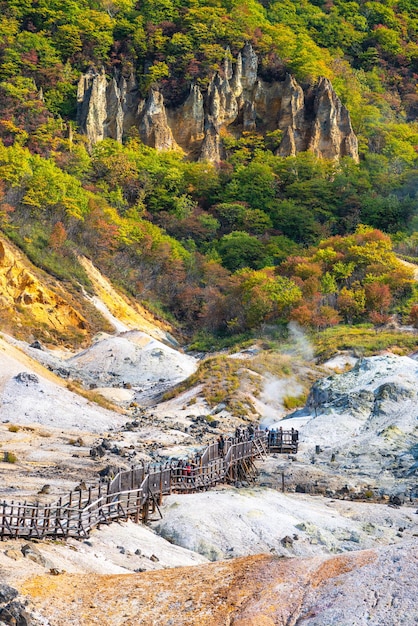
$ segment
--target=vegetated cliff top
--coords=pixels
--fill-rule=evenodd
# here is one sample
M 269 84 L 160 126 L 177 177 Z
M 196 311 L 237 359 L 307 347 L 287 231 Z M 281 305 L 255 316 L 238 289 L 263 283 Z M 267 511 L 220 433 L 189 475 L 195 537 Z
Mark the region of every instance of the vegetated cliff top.
M 365 2 L 349 6 L 341 1 L 321 6 L 309 2 L 196 5 L 165 3 L 163 8 L 149 3 L 139 6 L 131 0 L 100 4 L 87 2 L 29 4 L 1 2 L 3 47 L 0 65 L 2 116 L 0 123 L 0 227 L 36 264 L 60 279 L 86 285 L 88 281 L 77 260 L 80 253 L 92 259 L 101 271 L 141 304 L 189 332 L 227 335 L 254 332 L 262 323 L 286 324 L 294 307 L 298 321 L 311 328 L 326 328 L 344 318 L 351 323 L 368 319 L 377 301 L 373 323 L 384 324 L 390 314 L 401 313 L 405 321 L 416 299 L 412 286 L 385 273 L 381 261 L 367 265 L 376 287 L 366 287 L 362 271 L 360 285 L 348 254 L 335 249 L 336 258 L 305 259 L 305 246 L 326 241 L 325 248 L 335 246 L 329 237 L 353 232 L 361 222 L 394 234 L 413 228 L 416 211 L 416 98 L 413 75 L 417 56 L 415 7 L 404 0 L 393 7 Z M 75 126 L 79 76 L 92 69 L 99 98 L 87 100 L 115 105 L 113 109 L 88 108 L 89 127 L 105 139 L 92 147 Z M 172 128 L 185 139 L 189 136 L 207 159 L 215 156 L 217 168 L 207 162 L 189 163 L 180 152 L 154 150 L 138 139 L 147 130 L 151 145 L 171 147 L 182 144 Z M 178 106 L 191 96 L 202 116 L 178 123 Z M 264 112 L 273 102 L 276 88 L 286 102 L 272 127 Z M 290 255 L 303 258 L 292 275 L 282 276 L 281 263 Z M 357 146 L 347 111 L 359 142 L 360 162 L 356 164 Z M 241 101 L 245 90 L 254 92 L 250 100 Z M 242 94 L 233 81 L 244 80 Z M 123 86 L 124 108 L 117 96 Z M 75 324 L 80 341 L 85 330 Z M 238 72 L 241 61 L 247 72 Z
M 166 2 L 163 7 L 147 3 L 142 5 L 129 0 L 111 5 L 81 1 L 63 5 L 40 3 L 34 6 L 19 1 L 2 3 L 2 26 L 4 49 L 0 69 L 4 121 L 0 128 L 0 137 L 7 141 L 26 142 L 38 126 L 51 123 L 51 115 L 75 121 L 76 115 L 78 78 L 89 68 L 105 68 L 109 76 L 124 76 L 128 91 L 136 90 L 144 99 L 152 86 L 158 85 L 166 101 L 173 107 L 187 100 L 191 83 L 205 91 L 216 73 L 224 80 L 239 66 L 239 53 L 250 44 L 258 61 L 260 78 L 266 82 L 283 81 L 288 72 L 306 87 L 317 83 L 320 77 L 329 78 L 351 115 L 355 132 L 360 135 L 360 151 L 381 151 L 383 143 L 387 152 L 397 151 L 388 123 L 415 121 L 417 113 L 415 78 L 417 59 L 416 13 L 413 4 L 405 0 L 391 6 L 361 1 L 350 6 L 339 0 L 331 4 L 302 1 L 263 4 L 255 0 L 248 4 L 219 2 L 214 5 Z M 118 133 L 109 127 L 120 125 L 121 121 L 110 116 L 106 124 L 111 136 Z M 45 137 L 45 128 L 35 139 L 41 143 Z M 91 116 L 100 114 L 97 108 Z
M 373 92 L 376 97 L 382 85 L 389 88 L 388 106 L 399 106 L 395 98 L 401 98 L 412 120 L 416 112 L 414 73 L 417 61 L 416 36 L 416 11 L 413 3 L 405 0 L 389 5 L 362 1 L 348 6 L 341 0 L 330 3 L 303 1 L 262 3 L 255 0 L 244 4 L 223 2 L 190 4 L 186 2 L 146 3 L 140 5 L 131 0 L 99 4 L 81 0 L 70 4 L 38 2 L 35 6 L 19 1 L 2 3 L 4 43 L 3 75 L 7 80 L 20 75 L 35 81 L 50 109 L 66 116 L 74 112 L 74 97 L 73 70 L 84 71 L 89 64 L 120 68 L 128 75 L 133 67 L 145 93 L 148 85 L 160 80 L 173 100 L 187 92 L 187 81 L 196 80 L 204 86 L 212 72 L 221 69 L 227 45 L 235 56 L 248 40 L 254 45 L 262 60 L 262 70 L 266 80 L 282 76 L 288 70 L 299 79 L 308 81 L 323 76 L 339 79 L 341 93 L 355 101 L 362 87 Z

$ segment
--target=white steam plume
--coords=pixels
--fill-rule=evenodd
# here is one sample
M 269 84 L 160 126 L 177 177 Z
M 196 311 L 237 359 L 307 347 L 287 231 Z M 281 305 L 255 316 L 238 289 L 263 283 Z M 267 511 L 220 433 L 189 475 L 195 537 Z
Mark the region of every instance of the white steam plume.
M 289 336 L 289 340 L 292 344 L 289 353 L 294 354 L 299 357 L 308 361 L 313 360 L 314 354 L 313 347 L 305 333 L 298 323 L 293 321 L 288 324 Z

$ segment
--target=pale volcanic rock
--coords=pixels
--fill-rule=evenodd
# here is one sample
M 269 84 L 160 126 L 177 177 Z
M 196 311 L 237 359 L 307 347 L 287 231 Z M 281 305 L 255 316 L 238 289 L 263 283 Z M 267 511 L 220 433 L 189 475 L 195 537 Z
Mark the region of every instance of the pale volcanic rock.
M 331 159 L 338 158 L 342 156 L 351 156 L 353 152 L 357 150 L 357 142 L 352 132 L 350 119 L 346 108 L 342 106 L 341 102 L 335 93 L 329 80 L 325 78 L 321 78 L 317 87 L 314 104 L 315 119 L 311 133 L 311 138 L 309 144 L 309 149 L 319 157 L 324 156 Z
M 369 484 L 381 493 L 400 494 L 407 499 L 418 497 L 417 481 L 418 461 L 418 362 L 412 358 L 386 354 L 358 360 L 350 371 L 318 380 L 312 387 L 305 408 L 273 426 L 287 428 L 295 427 L 299 430 L 300 440 L 298 458 L 312 463 L 321 468 L 327 467 L 330 474 L 355 476 L 365 485 Z
M 283 556 L 312 556 L 316 554 L 339 553 L 373 547 L 378 543 L 383 544 L 399 542 L 411 537 L 418 531 L 416 515 L 412 509 L 388 509 L 387 504 L 353 503 L 349 501 L 314 498 L 304 494 L 279 493 L 276 489 L 257 488 L 230 488 L 203 493 L 184 495 L 172 495 L 165 498 L 162 509 L 163 519 L 153 524 L 155 530 L 170 542 L 201 554 L 212 560 L 243 556 L 261 553 L 272 553 Z M 404 535 L 397 533 L 400 527 L 404 529 Z M 276 487 L 280 489 L 280 476 Z
M 105 137 L 104 125 L 108 115 L 107 108 L 106 92 L 107 88 L 107 79 L 103 69 L 98 73 L 91 69 L 87 73 L 80 77 L 77 94 L 78 110 L 78 115 L 79 119 L 83 120 L 82 129 L 85 133 L 90 143 L 93 144 L 104 139 Z
M 368 440 L 368 444 L 377 436 L 382 436 L 385 430 L 397 427 L 406 435 L 416 432 L 418 425 L 418 412 L 416 408 L 418 372 L 418 363 L 414 359 L 392 355 L 380 355 L 359 360 L 350 371 L 319 380 L 314 385 L 307 401 L 306 409 L 312 417 L 303 429 L 305 440 L 319 430 L 328 415 L 334 415 L 335 433 L 329 433 L 330 443 L 339 438 L 339 425 L 345 425 L 357 437 Z
M 18 376 L 25 373 L 19 361 L 7 356 L 3 356 L 0 371 L 0 404 L 2 420 L 21 425 L 40 424 L 44 426 L 59 427 L 70 429 L 77 429 L 100 433 L 106 430 L 120 426 L 126 419 L 121 415 L 104 409 L 63 387 L 59 379 L 49 380 L 46 372 L 36 376 L 22 378 Z
M 196 85 L 191 85 L 189 95 L 181 108 L 169 109 L 166 110 L 168 124 L 172 130 L 176 143 L 189 151 L 192 155 L 201 143 L 205 136 L 204 129 L 205 116 L 204 111 L 204 99 L 200 88 Z
M 109 81 L 102 67 L 99 72 L 91 68 L 79 79 L 77 94 L 77 117 L 82 132 L 86 134 L 91 146 L 107 137 L 111 137 L 121 142 L 125 131 L 129 129 L 134 122 L 138 108 L 144 104 L 139 98 L 137 81 L 132 74 L 126 78 L 117 71 Z
M 66 365 L 71 368 L 72 372 L 81 377 L 86 383 L 94 381 L 101 386 L 122 386 L 127 383 L 133 387 L 141 387 L 141 391 L 151 391 L 156 385 L 159 392 L 183 380 L 192 374 L 197 369 L 197 360 L 170 347 L 140 331 L 130 331 L 113 336 L 105 336 L 84 351 L 65 361 Z
M 49 625 L 74 624 L 110 626 L 128 626 L 162 624 L 174 626 L 215 626 L 230 624 L 237 626 L 270 626 L 292 624 L 362 626 L 366 623 L 375 626 L 411 625 L 416 623 L 418 616 L 415 594 L 417 579 L 417 544 L 397 546 L 330 557 L 316 557 L 309 559 L 279 559 L 265 554 L 201 566 L 123 576 L 64 575 L 52 577 L 38 576 L 20 583 L 17 587 L 48 620 Z
M 124 115 L 122 104 L 126 90 L 126 81 L 122 78 L 121 84 L 119 85 L 116 77 L 113 77 L 106 89 L 106 110 L 107 116 L 103 124 L 105 136 L 114 137 L 117 141 L 122 142 L 123 137 Z
M 142 112 L 142 118 L 139 129 L 145 143 L 159 150 L 178 150 L 180 149 L 175 140 L 171 129 L 168 123 L 167 115 L 163 96 L 157 89 L 151 88 L 149 95 L 144 105 Z
M 261 470 L 258 485 L 227 487 L 189 495 L 166 496 L 161 508 L 164 518 L 145 527 L 122 521 L 96 530 L 83 541 L 36 543 L 47 565 L 27 560 L 21 551 L 22 541 L 6 541 L 0 553 L 1 576 L 29 600 L 26 610 L 36 609 L 42 626 L 132 625 L 213 626 L 333 625 L 338 626 L 411 626 L 417 622 L 416 588 L 418 583 L 417 550 L 416 476 L 418 364 L 412 358 L 385 355 L 359 360 L 350 371 L 322 379 L 313 386 L 304 415 L 276 423 L 286 427 L 297 426 L 301 435 L 298 455 L 277 455 L 256 463 Z M 120 452 L 138 451 L 136 462 L 146 453 L 193 454 L 197 441 L 189 427 L 194 417 L 208 414 L 204 402 L 191 402 L 200 387 L 151 409 L 142 423 L 126 431 L 126 418 L 96 406 L 64 388 L 65 384 L 16 347 L 0 340 L 1 437 L 3 449 L 17 452 L 18 464 L 1 463 L 2 497 L 18 500 L 23 490 L 25 497 L 51 501 L 66 493 L 82 478 L 94 485 L 104 464 L 131 464 L 129 457 L 110 457 L 104 462 L 90 458 L 88 449 L 106 437 Z M 194 372 L 198 361 L 141 331 L 126 331 L 134 317 L 118 320 L 116 306 L 109 318 L 119 334 L 99 336 L 90 348 L 76 355 L 58 354 L 45 347 L 26 346 L 25 351 L 53 369 L 96 385 L 103 383 L 126 403 L 141 389 L 146 398 Z M 371 483 L 373 491 L 404 495 L 405 505 L 400 501 L 360 502 L 350 498 L 352 491 Z M 303 477 L 314 486 L 335 491 L 335 498 L 290 492 Z M 329 365 L 344 368 L 353 362 L 345 355 Z M 347 482 L 346 500 L 337 499 L 339 488 Z M 223 411 L 215 416 L 225 430 L 226 418 Z M 9 421 L 22 426 L 18 432 L 8 429 Z M 280 493 L 283 470 L 287 493 Z M 240 355 L 249 365 L 248 351 Z M 101 312 L 110 311 L 103 302 Z M 49 494 L 41 490 L 47 483 Z M 269 400 L 262 394 L 259 402 Z

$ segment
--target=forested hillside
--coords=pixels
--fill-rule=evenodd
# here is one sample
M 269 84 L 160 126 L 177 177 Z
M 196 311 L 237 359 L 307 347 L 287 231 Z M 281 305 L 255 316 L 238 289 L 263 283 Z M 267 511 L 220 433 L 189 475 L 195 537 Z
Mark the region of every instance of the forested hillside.
M 418 299 L 411 274 L 393 255 L 393 242 L 415 256 L 418 203 L 418 93 L 418 8 L 413 0 L 366 2 L 287 0 L 257 2 L 174 0 L 136 2 L 132 0 L 0 0 L 0 228 L 38 265 L 59 278 L 90 287 L 76 254 L 85 253 L 126 292 L 191 332 L 202 331 L 225 335 L 256 331 L 263 323 L 282 324 L 292 319 L 307 327 L 322 329 L 340 322 L 383 324 L 394 310 L 414 322 Z M 281 131 L 259 134 L 255 131 L 223 136 L 226 157 L 218 164 L 187 159 L 180 151 L 158 151 L 143 144 L 133 126 L 120 143 L 109 138 L 91 146 L 77 126 L 77 86 L 81 75 L 92 68 L 111 76 L 134 76 L 143 99 L 156 85 L 170 107 L 184 101 L 193 83 L 204 93 L 216 73 L 223 74 L 225 58 L 232 64 L 248 41 L 258 56 L 260 77 L 268 84 L 292 74 L 307 92 L 326 76 L 349 112 L 359 144 L 360 163 L 349 158 L 324 160 L 307 151 L 285 158 L 276 152 Z

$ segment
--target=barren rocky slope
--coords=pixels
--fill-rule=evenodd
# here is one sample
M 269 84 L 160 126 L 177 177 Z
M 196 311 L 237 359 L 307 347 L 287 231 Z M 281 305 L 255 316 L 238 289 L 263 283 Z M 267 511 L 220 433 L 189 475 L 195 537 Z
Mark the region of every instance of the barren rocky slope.
M 313 387 L 307 403 L 306 411 L 310 417 L 303 429 L 303 440 L 308 444 L 305 459 L 310 455 L 315 457 L 314 462 L 322 466 L 335 467 L 338 473 L 354 475 L 370 485 L 375 491 L 396 493 L 406 498 L 418 496 L 418 488 L 416 474 L 418 466 L 418 426 L 417 393 L 418 363 L 413 358 L 390 355 L 383 355 L 359 360 L 352 370 L 343 374 L 318 381 Z M 317 439 L 321 445 L 320 455 L 313 454 Z
M 12 625 L 14 613 L 28 624 L 48 626 L 102 624 L 270 625 L 275 624 L 410 626 L 418 622 L 416 602 L 418 529 L 416 467 L 417 431 L 416 396 L 418 368 L 415 359 L 384 355 L 359 361 L 350 371 L 323 379 L 314 384 L 305 411 L 282 421 L 283 414 L 274 402 L 269 407 L 269 425 L 297 426 L 301 434 L 298 456 L 274 455 L 258 462 L 260 474 L 255 485 L 242 483 L 188 496 L 167 496 L 162 507 L 163 518 L 144 526 L 124 522 L 96 530 L 86 541 L 46 542 L 4 541 L 0 550 L 0 620 Z M 163 404 L 154 404 L 157 391 L 188 375 L 197 366 L 196 360 L 118 319 L 100 298 L 101 311 L 120 332 L 98 336 L 92 346 L 77 354 L 30 345 L 5 336 L 0 340 L 0 450 L 15 453 L 16 463 L 0 463 L 0 499 L 53 501 L 80 483 L 95 484 L 102 469 L 125 467 L 140 460 L 186 456 L 232 426 L 234 417 L 221 407 L 214 420 L 197 387 Z M 100 390 L 126 408 L 107 410 L 75 393 L 74 376 L 85 381 L 86 386 L 107 385 Z M 251 369 L 252 352 L 236 355 Z M 108 443 L 99 455 L 90 454 L 105 439 Z M 137 406 L 146 395 L 153 403 L 149 408 Z M 15 599 L 3 584 L 9 584 L 20 593 Z M 262 394 L 265 411 L 270 395 Z M 286 493 L 281 493 L 283 473 Z M 200 418 L 209 415 L 213 423 Z
M 159 572 L 130 575 L 106 576 L 96 579 L 89 576 L 63 575 L 49 578 L 35 577 L 19 585 L 20 591 L 31 599 L 39 613 L 48 614 L 48 625 L 74 624 L 113 626 L 124 625 L 218 626 L 224 624 L 239 626 L 309 625 L 321 626 L 325 624 L 359 626 L 367 623 L 377 626 L 412 625 L 416 623 L 415 582 L 418 555 L 416 543 L 373 551 L 357 552 L 330 558 L 316 557 L 309 559 L 278 559 L 272 556 L 261 555 L 202 566 Z
M 44 542 L 27 549 L 27 541 L 5 541 L 0 556 L 1 577 L 20 592 L 18 598 L 4 603 L 12 613 L 25 611 L 18 602 L 27 601 L 28 623 L 54 626 L 64 624 L 214 624 L 336 624 L 413 625 L 418 618 L 413 596 L 416 580 L 417 515 L 414 494 L 401 506 L 375 492 L 368 498 L 381 501 L 369 504 L 363 491 L 370 480 L 348 464 L 345 468 L 324 460 L 329 428 L 326 411 L 321 431 L 321 410 L 316 417 L 294 418 L 300 429 L 302 442 L 297 457 L 272 457 L 260 463 L 259 485 L 230 487 L 190 496 L 169 496 L 162 505 L 163 520 L 152 522 L 151 529 L 124 523 L 97 530 L 86 542 Z M 98 470 L 110 462 L 126 463 L 126 457 L 109 452 L 99 460 L 91 458 L 89 448 L 98 440 L 90 427 L 95 425 L 119 444 L 119 450 L 150 452 L 158 437 L 160 449 L 173 447 L 173 430 L 150 425 L 150 412 L 136 428 L 125 430 L 126 416 L 103 412 L 66 390 L 49 393 L 47 386 L 57 384 L 50 372 L 43 378 L 42 367 L 10 344 L 2 342 L 2 417 L 14 395 L 32 398 L 29 424 L 27 407 L 16 400 L 9 415 L 20 428 L 17 432 L 9 431 L 10 420 L 4 418 L 1 430 L 2 447 L 18 451 L 18 464 L 1 464 L 3 480 L 2 497 L 18 497 L 41 491 L 45 481 L 50 485 L 47 493 L 36 497 L 56 499 L 61 490 L 72 488 L 81 477 L 94 482 Z M 414 385 L 415 361 L 390 356 L 371 359 L 377 380 L 386 384 L 388 376 L 404 374 L 403 386 Z M 373 377 L 363 361 L 354 371 L 319 382 L 315 388 L 328 388 L 328 411 L 332 405 L 331 397 L 352 378 L 362 387 L 361 372 L 368 372 L 369 384 Z M 335 413 L 335 433 L 348 448 L 353 434 L 349 415 Z M 298 485 L 324 486 L 340 499 L 296 493 Z M 404 436 L 395 440 L 399 449 L 414 436 L 415 421 L 411 415 L 402 417 Z M 374 436 L 366 429 L 368 438 L 362 451 L 362 463 L 372 463 L 377 450 L 368 445 Z M 197 443 L 190 434 L 178 430 L 178 454 Z M 312 460 L 312 436 L 325 450 Z M 220 563 L 177 569 L 182 564 L 204 563 L 209 559 Z M 287 493 L 279 493 L 284 470 Z M 85 419 L 77 422 L 77 410 L 83 410 Z M 64 405 L 56 399 L 64 391 Z M 351 489 L 341 491 L 345 480 Z M 124 350 L 114 352 L 123 360 Z M 397 465 L 388 467 L 394 476 Z M 56 421 L 56 427 L 51 426 L 51 414 Z M 314 435 L 305 435 L 315 425 Z M 21 368 L 28 377 L 19 376 Z M 32 347 L 31 352 L 45 353 Z
M 80 257 L 79 262 L 91 284 L 92 293 L 88 294 L 79 284 L 76 291 L 74 286 L 56 280 L 32 264 L 26 256 L 9 240 L 2 236 L 0 240 L 0 320 L 2 332 L 8 332 L 16 337 L 27 340 L 40 339 L 47 343 L 64 345 L 70 348 L 89 345 L 93 336 L 101 331 L 140 329 L 152 336 L 167 341 L 175 341 L 169 333 L 171 326 L 158 320 L 137 303 L 131 302 L 124 296 L 119 293 L 88 259 Z

